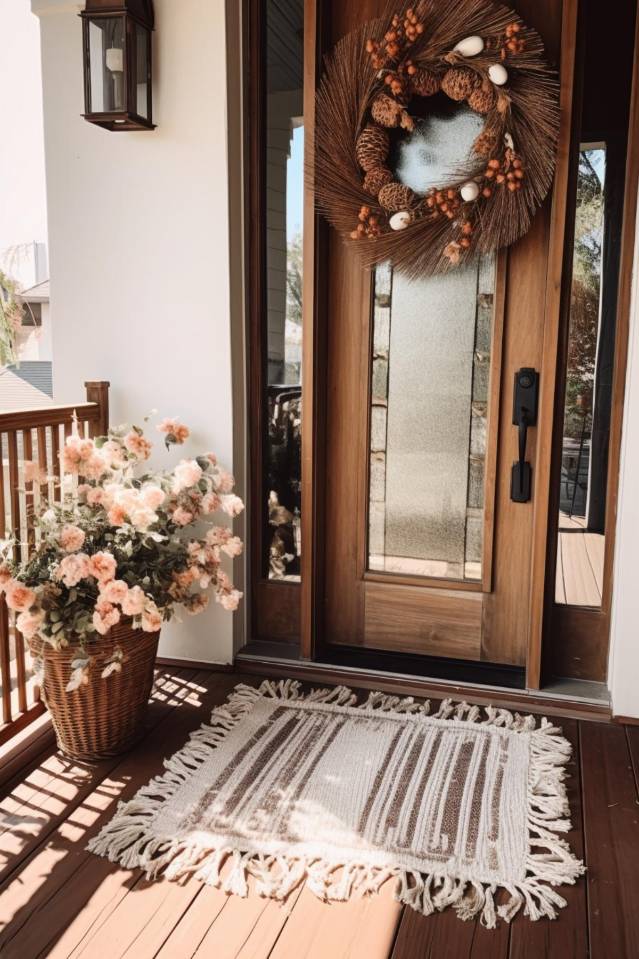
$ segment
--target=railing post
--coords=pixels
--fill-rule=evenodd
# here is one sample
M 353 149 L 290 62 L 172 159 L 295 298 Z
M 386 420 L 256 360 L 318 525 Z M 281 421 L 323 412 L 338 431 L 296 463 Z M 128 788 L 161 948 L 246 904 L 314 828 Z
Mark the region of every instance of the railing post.
M 110 382 L 106 381 L 87 381 L 85 385 L 87 401 L 92 402 L 97 404 L 99 408 L 99 420 L 90 424 L 90 434 L 92 437 L 97 436 L 103 436 L 108 433 L 109 425 L 109 392 Z

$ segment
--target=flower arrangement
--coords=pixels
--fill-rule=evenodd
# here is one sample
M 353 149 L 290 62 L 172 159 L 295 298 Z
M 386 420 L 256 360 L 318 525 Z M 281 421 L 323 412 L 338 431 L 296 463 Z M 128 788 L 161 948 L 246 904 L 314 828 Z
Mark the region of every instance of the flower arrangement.
M 234 478 L 219 465 L 213 453 L 182 460 L 171 470 L 144 469 L 153 447 L 140 427 L 112 428 L 106 437 L 91 439 L 80 436 L 76 427 L 67 438 L 61 454 L 61 478 L 57 501 L 47 495 L 54 478 L 43 475 L 37 463 L 24 462 L 24 479 L 40 491 L 34 512 L 35 546 L 23 561 L 15 561 L 15 541 L 4 542 L 0 567 L 0 590 L 17 617 L 16 626 L 28 642 L 37 637 L 57 650 L 74 643 L 78 646 L 67 691 L 88 684 L 92 661 L 91 646 L 121 621 L 147 632 L 156 632 L 181 609 L 193 615 L 206 609 L 210 591 L 226 610 L 235 610 L 242 596 L 222 568 L 222 554 L 234 557 L 242 552 L 242 542 L 228 527 L 214 524 L 214 514 L 222 511 L 232 518 L 242 512 L 243 502 L 233 492 Z M 158 426 L 167 447 L 184 444 L 191 431 L 178 421 L 165 419 Z M 104 678 L 122 669 L 125 658 L 118 646 L 101 672 Z

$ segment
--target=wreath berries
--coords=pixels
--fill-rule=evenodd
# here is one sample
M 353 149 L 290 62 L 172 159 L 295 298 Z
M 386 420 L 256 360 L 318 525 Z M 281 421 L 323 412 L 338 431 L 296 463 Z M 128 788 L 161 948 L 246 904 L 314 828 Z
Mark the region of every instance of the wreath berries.
M 416 5 L 404 7 L 388 20 L 373 20 L 344 37 L 333 50 L 318 92 L 316 118 L 315 189 L 318 207 L 345 238 L 353 241 L 368 266 L 390 259 L 395 268 L 412 275 L 435 273 L 514 242 L 525 233 L 552 183 L 559 123 L 559 91 L 556 75 L 545 61 L 542 39 L 511 10 L 487 0 L 421 0 Z M 410 107 L 418 100 L 440 93 L 484 117 L 484 125 L 469 156 L 452 180 L 420 195 L 398 180 L 390 160 L 394 140 L 408 135 L 417 125 Z

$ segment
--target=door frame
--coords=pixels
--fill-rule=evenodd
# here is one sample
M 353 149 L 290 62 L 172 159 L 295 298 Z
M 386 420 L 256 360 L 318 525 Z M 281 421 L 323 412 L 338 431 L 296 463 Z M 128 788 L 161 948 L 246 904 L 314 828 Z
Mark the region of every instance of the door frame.
M 542 378 L 536 446 L 531 586 L 527 604 L 530 625 L 526 661 L 526 683 L 529 688 L 540 688 L 541 658 L 545 586 L 550 472 L 552 447 L 549 439 L 554 415 L 554 389 L 559 331 L 559 312 L 572 123 L 573 85 L 578 0 L 564 0 L 562 9 L 560 73 L 560 129 L 551 212 L 543 328 L 543 359 L 550 365 Z M 303 346 L 304 400 L 302 414 L 302 535 L 303 539 L 301 595 L 302 610 L 300 639 L 302 658 L 316 658 L 322 633 L 321 597 L 326 526 L 323 522 L 317 481 L 323 472 L 322 452 L 324 448 L 326 398 L 321 365 L 326 355 L 326 343 L 322 335 L 322 304 L 315 298 L 317 267 L 325 247 L 325 234 L 315 212 L 312 179 L 313 157 L 313 137 L 308 135 L 305 142 L 306 164 L 303 246 L 305 269 L 303 312 Z M 306 57 L 309 83 L 305 84 L 305 116 L 309 117 L 308 129 L 312 131 L 315 105 L 314 85 L 317 81 L 324 30 L 322 25 L 312 37 L 312 29 L 305 32 Z M 306 23 L 316 23 L 317 0 L 306 0 Z

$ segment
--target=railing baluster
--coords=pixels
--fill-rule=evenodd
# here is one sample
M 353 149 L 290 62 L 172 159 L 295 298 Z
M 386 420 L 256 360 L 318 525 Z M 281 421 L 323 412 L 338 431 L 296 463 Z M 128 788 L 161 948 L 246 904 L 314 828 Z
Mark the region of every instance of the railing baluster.
M 19 479 L 19 465 L 17 435 L 15 430 L 10 430 L 7 435 L 8 444 L 11 517 L 11 526 L 14 534 L 18 539 L 14 551 L 15 560 L 19 561 L 26 558 L 26 543 L 21 541 L 21 530 Z M 18 707 L 21 712 L 27 711 L 26 685 L 26 673 L 23 637 L 15 625 L 15 615 L 13 621 L 13 632 L 15 648 Z
M 61 482 L 60 444 L 59 429 L 59 425 L 53 425 L 51 429 L 52 445 L 51 443 L 52 453 L 52 472 L 56 479 L 54 486 L 54 499 L 59 501 L 62 497 Z

